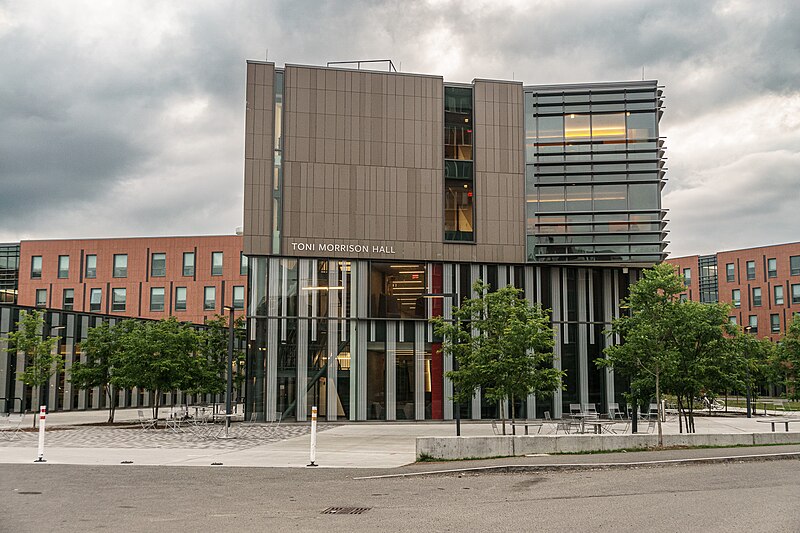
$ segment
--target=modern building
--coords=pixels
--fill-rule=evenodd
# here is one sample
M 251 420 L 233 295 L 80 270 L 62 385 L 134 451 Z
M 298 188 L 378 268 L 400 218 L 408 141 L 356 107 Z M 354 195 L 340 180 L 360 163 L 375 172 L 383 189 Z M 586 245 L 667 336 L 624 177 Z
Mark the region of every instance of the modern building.
M 8 243 L 4 244 L 0 244 L 0 303 L 5 304 L 13 304 L 17 302 L 20 248 L 19 243 Z
M 232 305 L 240 316 L 244 312 L 247 283 L 247 259 L 242 253 L 242 237 L 237 235 L 217 236 L 163 237 L 22 241 L 17 247 L 17 259 L 19 267 L 19 305 L 32 307 L 156 319 L 173 315 L 183 321 L 201 324 L 218 314 L 224 314 L 223 307 Z
M 668 262 L 674 265 L 683 278 L 687 289 L 681 298 L 708 303 L 724 302 L 732 306 L 730 320 L 754 334 L 776 341 L 785 333 L 795 313 L 800 313 L 800 242 L 716 252 L 708 255 L 698 255 L 670 258 Z
M 666 231 L 660 193 L 664 182 L 664 142 L 657 129 L 662 111 L 662 90 L 655 81 L 527 86 L 520 82 L 475 79 L 470 83 L 448 83 L 438 76 L 394 72 L 390 62 L 384 72 L 250 61 L 247 65 L 244 197 L 244 253 L 250 258 L 248 408 L 267 420 L 280 415 L 305 420 L 314 404 L 327 420 L 453 419 L 452 384 L 445 375 L 454 363 L 442 355 L 428 319 L 440 315 L 450 319 L 452 304 L 472 295 L 472 283 L 481 278 L 495 288 L 510 285 L 523 289 L 527 299 L 551 309 L 556 338 L 554 365 L 566 371 L 565 388 L 546 398 L 523 398 L 516 407 L 524 417 L 560 416 L 573 403 L 593 404 L 604 411 L 610 402 L 624 403 L 625 381 L 594 364 L 609 340 L 602 332 L 619 313 L 618 303 L 643 268 L 664 260 Z M 478 393 L 470 404 L 461 406 L 464 419 L 496 417 L 496 408 Z

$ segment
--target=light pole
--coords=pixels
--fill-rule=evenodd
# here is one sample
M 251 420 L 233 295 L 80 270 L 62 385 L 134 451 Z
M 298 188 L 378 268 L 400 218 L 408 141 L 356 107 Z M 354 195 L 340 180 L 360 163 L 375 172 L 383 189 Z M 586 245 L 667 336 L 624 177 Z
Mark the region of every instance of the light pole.
M 223 306 L 223 309 L 230 311 L 228 328 L 229 330 L 227 368 L 226 409 L 225 432 L 226 438 L 229 437 L 229 430 L 231 422 L 232 408 L 232 368 L 233 358 L 234 336 L 234 306 Z
M 746 388 L 746 418 L 752 418 L 751 395 L 750 373 L 749 364 L 749 354 L 745 353 L 746 375 L 746 381 L 747 379 Z M 752 327 L 749 325 L 744 328 L 746 333 L 750 334 Z M 748 350 L 749 338 L 748 338 L 745 344 L 745 352 Z
M 458 302 L 458 294 L 454 292 L 452 293 L 426 293 L 421 296 L 428 298 L 443 298 L 450 297 L 452 302 L 451 310 L 451 314 L 456 307 Z M 455 411 L 454 416 L 456 424 L 456 436 L 461 436 L 461 415 L 460 404 L 457 399 L 454 402 L 454 409 Z M 453 358 L 453 371 L 458 370 L 458 362 L 454 353 Z M 456 392 L 454 384 L 454 397 Z M 453 340 L 455 342 L 455 334 Z

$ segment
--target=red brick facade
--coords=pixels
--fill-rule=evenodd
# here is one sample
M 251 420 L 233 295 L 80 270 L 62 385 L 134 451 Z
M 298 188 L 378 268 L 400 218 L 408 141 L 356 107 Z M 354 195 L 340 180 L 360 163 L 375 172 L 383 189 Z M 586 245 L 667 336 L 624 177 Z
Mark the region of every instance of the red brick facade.
M 751 316 L 756 317 L 758 337 L 767 337 L 775 341 L 783 335 L 791 321 L 794 313 L 800 313 L 800 242 L 785 244 L 717 252 L 718 289 L 719 301 L 733 305 L 734 290 L 739 290 L 740 300 L 739 306 L 732 309 L 731 314 L 742 327 L 749 326 Z M 698 261 L 700 257 L 695 255 L 677 258 L 671 258 L 667 262 L 677 266 L 681 275 L 685 268 L 691 268 L 692 278 L 687 293 L 689 299 L 699 302 L 700 298 L 698 286 L 700 274 Z M 782 302 L 776 300 L 776 286 L 782 287 Z M 760 289 L 761 302 L 758 306 L 755 298 L 754 289 Z M 748 262 L 753 262 L 754 271 L 748 280 Z M 791 271 L 791 257 L 795 257 L 795 275 Z M 728 281 L 728 265 L 733 265 L 731 281 Z M 774 259 L 775 270 L 770 273 L 769 262 Z M 773 329 L 773 319 L 778 327 Z
M 46 308 L 63 308 L 64 289 L 73 289 L 74 295 L 73 311 L 90 311 L 90 289 L 101 289 L 100 309 L 95 312 L 147 318 L 163 318 L 174 314 L 179 320 L 201 323 L 217 314 L 223 313 L 223 306 L 232 305 L 234 287 L 242 287 L 246 303 L 247 275 L 240 272 L 243 240 L 240 235 L 223 236 L 169 237 L 23 241 L 20 250 L 19 292 L 18 301 L 20 305 L 36 306 L 37 290 L 46 290 Z M 115 255 L 127 255 L 127 277 L 114 277 L 113 265 Z M 164 289 L 163 311 L 151 311 L 151 288 Z M 112 289 L 125 289 L 126 300 L 124 311 L 112 309 Z M 166 254 L 166 275 L 153 275 L 153 254 Z M 222 275 L 212 275 L 212 252 L 222 252 Z M 184 275 L 183 265 L 184 253 L 194 253 L 194 274 Z M 213 309 L 204 309 L 204 293 L 206 287 L 215 287 L 215 298 Z M 176 290 L 186 287 L 186 310 L 176 309 Z M 86 278 L 88 255 L 96 255 L 96 274 L 94 278 Z M 69 269 L 66 277 L 59 278 L 59 256 L 69 256 Z M 41 278 L 32 278 L 32 257 L 41 257 Z M 236 311 L 237 315 L 245 313 L 243 309 Z

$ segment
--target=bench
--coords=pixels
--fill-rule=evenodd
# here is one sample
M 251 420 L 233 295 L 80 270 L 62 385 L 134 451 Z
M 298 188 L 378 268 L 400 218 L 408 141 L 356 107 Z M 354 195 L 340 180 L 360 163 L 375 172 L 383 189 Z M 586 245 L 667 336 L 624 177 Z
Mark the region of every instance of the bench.
M 777 418 L 779 419 L 767 419 L 757 420 L 757 422 L 762 423 L 770 423 L 772 432 L 775 432 L 775 424 L 785 424 L 785 431 L 788 432 L 789 430 L 789 424 L 792 423 L 800 422 L 800 418 L 784 419 Z

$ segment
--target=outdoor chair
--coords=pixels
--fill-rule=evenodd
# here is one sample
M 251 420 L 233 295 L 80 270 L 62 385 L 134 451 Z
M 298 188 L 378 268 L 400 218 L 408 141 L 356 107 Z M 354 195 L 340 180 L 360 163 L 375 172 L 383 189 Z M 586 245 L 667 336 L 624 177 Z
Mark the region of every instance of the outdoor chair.
M 596 408 L 594 404 L 583 404 L 583 412 L 584 416 L 588 417 L 597 418 L 598 414 Z
M 580 404 L 570 404 L 570 416 L 581 415 L 583 414 Z
M 2 423 L 4 427 L 4 431 L 0 431 L 0 435 L 6 440 L 11 441 L 18 437 L 21 430 L 22 423 L 24 419 L 24 413 L 16 413 L 2 417 Z
M 608 418 L 612 420 L 619 418 L 620 419 L 625 419 L 621 410 L 620 412 L 619 404 L 615 402 L 613 403 L 609 403 L 608 414 Z
M 654 420 L 658 418 L 659 414 L 658 404 L 656 403 L 650 403 L 648 412 L 647 417 L 648 419 L 652 419 Z
M 267 422 L 257 422 L 257 412 L 251 412 L 250 422 L 242 422 L 240 427 L 243 429 L 248 436 L 253 435 L 257 437 L 259 433 L 263 436 L 269 437 L 273 434 L 280 424 L 282 419 L 282 412 L 275 412 L 273 421 Z
M 497 422 L 497 421 L 493 419 L 491 422 L 493 433 L 495 435 L 500 435 L 501 433 L 498 427 Z
M 140 424 L 142 430 L 152 429 L 156 429 L 156 419 L 150 417 L 146 417 L 143 410 L 138 410 L 138 420 Z

